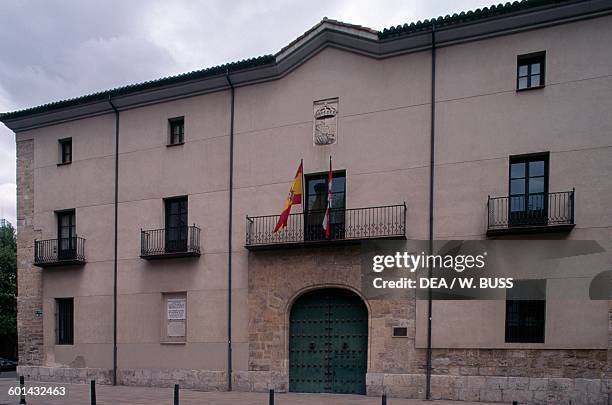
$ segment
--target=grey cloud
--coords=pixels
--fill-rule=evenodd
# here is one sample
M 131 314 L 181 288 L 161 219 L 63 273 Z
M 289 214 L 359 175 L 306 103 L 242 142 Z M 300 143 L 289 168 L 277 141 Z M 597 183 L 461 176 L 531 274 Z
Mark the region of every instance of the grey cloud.
M 8 0 L 0 3 L 0 111 L 14 110 L 119 86 L 269 53 L 274 53 L 315 24 L 324 16 L 377 29 L 388 26 L 489 5 L 489 1 L 475 0 L 450 1 L 392 0 L 373 2 L 366 0 L 314 0 L 309 2 L 274 0 L 212 0 L 208 1 L 180 0 L 81 1 L 77 0 Z M 11 219 L 15 217 L 14 185 L 15 181 L 14 137 L 6 127 L 0 126 L 0 213 Z

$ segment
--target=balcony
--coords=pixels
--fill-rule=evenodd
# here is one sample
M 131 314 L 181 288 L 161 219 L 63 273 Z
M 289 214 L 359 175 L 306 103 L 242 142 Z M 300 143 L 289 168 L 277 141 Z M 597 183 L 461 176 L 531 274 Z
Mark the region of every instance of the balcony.
M 487 236 L 506 234 L 534 233 L 545 232 L 569 232 L 574 226 L 574 200 L 575 190 L 570 191 L 502 197 L 488 197 L 488 223 Z
M 200 256 L 200 229 L 194 225 L 181 227 L 156 229 L 152 230 L 141 230 L 141 252 L 140 257 L 144 259 L 150 260 L 185 257 L 196 257 Z
M 80 237 L 74 237 L 44 240 L 35 240 L 34 253 L 34 265 L 40 267 L 67 266 L 82 265 L 86 263 L 85 256 L 85 239 Z
M 300 247 L 324 245 L 334 245 L 359 242 L 363 240 L 378 239 L 406 239 L 406 208 L 405 204 L 374 207 L 331 210 L 330 218 L 331 222 L 330 237 L 326 238 L 322 227 L 324 212 L 295 213 L 289 215 L 286 228 L 276 233 L 273 232 L 280 215 L 247 217 L 246 248 L 250 250 L 263 250 L 292 247 Z

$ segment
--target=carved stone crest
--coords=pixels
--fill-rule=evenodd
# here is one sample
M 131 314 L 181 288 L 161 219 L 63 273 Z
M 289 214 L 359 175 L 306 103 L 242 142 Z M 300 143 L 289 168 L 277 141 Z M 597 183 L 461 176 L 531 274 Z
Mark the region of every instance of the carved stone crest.
M 313 104 L 314 109 L 313 116 L 313 141 L 314 145 L 331 145 L 337 143 L 337 136 L 338 102 L 338 98 L 330 99 L 316 101 Z

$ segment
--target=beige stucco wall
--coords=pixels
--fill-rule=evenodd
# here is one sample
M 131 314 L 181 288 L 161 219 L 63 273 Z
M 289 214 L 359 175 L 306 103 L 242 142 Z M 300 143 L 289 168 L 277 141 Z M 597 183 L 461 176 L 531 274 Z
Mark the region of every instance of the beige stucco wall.
M 608 206 L 612 190 L 608 177 L 612 171 L 610 99 L 612 55 L 602 38 L 612 39 L 610 16 L 438 49 L 436 139 L 435 238 L 478 239 L 486 237 L 486 195 L 507 195 L 508 155 L 550 150 L 550 191 L 562 191 L 576 187 L 576 228 L 567 237 L 609 241 L 612 218 Z M 118 316 L 119 368 L 154 368 L 225 370 L 227 338 L 227 248 L 229 124 L 229 92 L 224 91 L 120 112 Z M 246 215 L 278 214 L 299 160 L 304 159 L 305 173 L 326 171 L 330 153 L 335 169 L 347 170 L 347 208 L 407 203 L 407 238 L 426 239 L 428 235 L 430 53 L 422 52 L 379 60 L 328 47 L 282 79 L 236 89 L 235 120 L 233 266 L 233 359 L 235 370 L 249 370 L 249 258 L 244 246 Z M 112 365 L 112 306 L 114 162 L 114 116 L 106 115 L 47 127 L 18 134 L 18 140 L 34 139 L 34 227 L 45 238 L 56 237 L 54 209 L 77 208 L 77 233 L 87 239 L 87 265 L 80 269 L 43 269 L 43 292 L 45 364 L 108 368 Z M 434 346 L 438 348 L 513 347 L 503 343 L 503 303 L 434 303 Z M 200 258 L 148 262 L 139 257 L 140 229 L 163 228 L 163 197 L 189 195 L 189 222 L 202 228 Z M 547 343 L 542 348 L 608 348 L 608 302 L 576 301 L 571 318 L 587 313 L 578 324 L 568 323 L 552 299 L 547 306 Z M 186 345 L 160 344 L 161 293 L 187 291 L 188 324 Z M 319 148 L 312 145 L 312 102 L 331 97 L 339 97 L 339 144 Z M 517 54 L 546 49 L 546 88 L 518 93 L 514 91 Z M 75 346 L 58 346 L 54 344 L 53 298 L 75 296 Z M 167 119 L 185 116 L 185 145 L 167 148 Z M 74 160 L 71 165 L 56 167 L 58 138 L 73 137 Z M 415 340 L 409 343 L 423 348 L 425 328 L 422 303 L 416 304 Z M 423 359 L 420 351 L 411 359 L 414 372 Z M 371 371 L 393 370 L 379 365 Z M 372 333 L 392 333 L 390 328 Z
M 509 155 L 550 151 L 549 186 L 550 192 L 576 190 L 576 228 L 562 238 L 597 240 L 609 250 L 612 216 L 608 208 L 612 187 L 607 175 L 612 169 L 612 120 L 608 117 L 612 106 L 612 53 L 603 38 L 612 38 L 609 18 L 602 18 L 530 32 L 442 48 L 438 51 L 437 72 L 439 79 L 437 88 L 435 220 L 435 237 L 441 239 L 479 239 L 485 237 L 487 224 L 486 207 L 487 196 L 503 196 L 508 194 Z M 580 278 L 594 275 L 581 261 L 574 272 L 547 284 L 546 344 L 530 347 L 565 348 L 608 348 L 608 301 L 591 301 L 588 297 L 588 280 Z M 433 347 L 510 347 L 518 345 L 504 343 L 504 302 L 435 302 L 433 313 Z M 546 87 L 540 90 L 515 92 L 516 55 L 546 50 Z M 426 302 L 417 304 L 417 346 L 426 348 Z M 539 235 L 534 238 L 555 238 L 559 235 Z M 530 278 L 537 278 L 539 269 L 534 269 Z M 570 300 L 568 294 L 578 294 Z
M 86 238 L 86 255 L 89 261 L 87 268 L 61 268 L 45 270 L 35 268 L 42 276 L 42 292 L 44 365 L 66 365 L 108 368 L 112 366 L 112 242 L 114 171 L 114 162 L 112 156 L 114 149 L 114 117 L 102 116 L 24 132 L 17 135 L 18 141 L 32 139 L 34 143 L 33 169 L 34 197 L 33 227 L 38 239 L 56 238 L 57 232 L 55 210 L 75 208 L 77 213 L 77 234 Z M 75 325 L 73 346 L 55 346 L 55 301 L 56 297 L 75 297 Z M 71 165 L 57 166 L 59 152 L 58 139 L 73 137 L 74 160 Z
M 118 267 L 118 356 L 120 368 L 177 368 L 222 370 L 226 367 L 227 269 L 227 168 L 229 113 L 229 98 L 226 92 L 121 112 Z M 114 116 L 108 115 L 62 124 L 18 134 L 18 139 L 35 139 L 34 191 L 34 226 L 43 238 L 54 238 L 56 234 L 55 210 L 76 208 L 77 234 L 87 239 L 86 248 L 87 265 L 82 268 L 57 268 L 40 270 L 43 276 L 45 365 L 102 368 L 112 368 L 113 215 L 114 187 Z M 140 259 L 140 229 L 163 228 L 163 197 L 189 195 L 189 222 L 202 227 L 201 244 L 204 254 L 197 260 L 174 260 L 151 263 Z M 189 324 L 186 345 L 160 345 L 161 292 L 187 291 Z M 54 297 L 75 296 L 75 344 L 71 346 L 55 346 Z M 186 143 L 183 147 L 167 148 L 167 118 L 185 115 Z M 57 166 L 57 139 L 73 137 L 74 160 L 71 165 Z M 246 331 L 240 331 L 241 317 L 237 313 L 235 353 L 246 352 L 240 346 L 246 339 Z M 235 305 L 245 306 L 246 296 L 235 293 Z M 239 289 L 247 283 L 236 276 L 233 284 Z M 239 357 L 235 366 L 242 365 Z

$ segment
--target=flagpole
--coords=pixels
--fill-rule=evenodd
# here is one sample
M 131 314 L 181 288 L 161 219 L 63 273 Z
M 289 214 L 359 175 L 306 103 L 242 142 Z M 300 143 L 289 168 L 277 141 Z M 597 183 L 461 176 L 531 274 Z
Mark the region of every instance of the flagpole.
M 327 239 L 331 239 L 331 212 L 333 208 L 332 205 L 332 201 L 333 195 L 332 191 L 333 181 L 332 160 L 332 157 L 330 153 L 329 164 L 329 173 L 328 178 L 329 176 L 328 194 L 329 204 L 328 231 Z
M 302 207 L 303 220 L 304 222 L 305 210 L 305 197 L 306 199 L 305 190 L 305 179 L 304 172 L 303 159 L 302 157 L 300 165 L 302 169 L 302 174 L 301 172 L 302 179 L 301 183 Z
M 327 239 L 331 239 L 331 226 L 332 228 L 331 219 L 331 212 L 333 208 L 332 206 L 333 192 L 332 194 L 333 178 L 332 157 L 330 153 L 329 166 L 329 188 L 328 192 L 329 206 L 329 211 L 328 226 L 329 230 L 328 232 Z
M 325 236 L 326 239 L 329 239 L 331 234 L 331 220 L 332 198 L 331 200 L 332 194 L 332 183 L 333 179 L 332 168 L 332 156 L 330 155 L 329 163 L 328 180 L 327 200 L 324 223 L 327 226 L 324 226 Z

